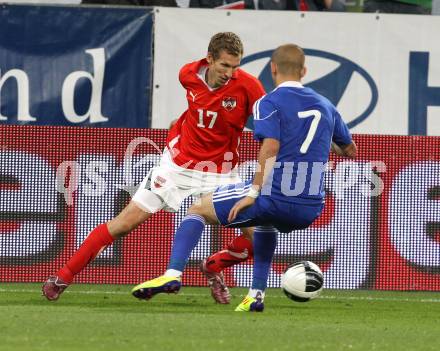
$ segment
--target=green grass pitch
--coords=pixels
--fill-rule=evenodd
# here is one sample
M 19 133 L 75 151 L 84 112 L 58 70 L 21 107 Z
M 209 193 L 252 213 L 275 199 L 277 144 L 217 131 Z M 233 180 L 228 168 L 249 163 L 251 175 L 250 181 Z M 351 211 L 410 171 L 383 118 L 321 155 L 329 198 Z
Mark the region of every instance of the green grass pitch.
M 241 313 L 233 311 L 245 293 L 247 289 L 232 289 L 233 298 L 231 305 L 216 305 L 210 297 L 208 288 L 196 288 L 184 287 L 178 295 L 160 295 L 149 301 L 138 301 L 130 295 L 131 286 L 115 285 L 72 285 L 57 302 L 48 302 L 40 295 L 40 284 L 16 284 L 2 283 L 0 287 L 0 350 L 77 350 L 81 351 L 116 350 L 171 350 L 175 351 L 196 350 L 252 351 L 303 350 L 440 350 L 440 293 L 428 293 L 365 291 L 345 291 L 325 290 L 320 298 L 307 303 L 296 303 L 287 299 L 279 289 L 269 289 L 266 296 L 264 313 Z

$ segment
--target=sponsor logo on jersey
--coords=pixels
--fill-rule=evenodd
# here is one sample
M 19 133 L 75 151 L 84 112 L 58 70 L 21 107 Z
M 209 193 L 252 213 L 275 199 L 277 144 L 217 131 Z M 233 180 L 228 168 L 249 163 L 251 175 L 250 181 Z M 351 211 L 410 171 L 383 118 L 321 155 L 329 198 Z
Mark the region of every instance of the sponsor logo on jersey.
M 224 97 L 222 101 L 222 107 L 226 109 L 227 111 L 231 111 L 236 107 L 237 103 L 237 101 L 235 97 Z

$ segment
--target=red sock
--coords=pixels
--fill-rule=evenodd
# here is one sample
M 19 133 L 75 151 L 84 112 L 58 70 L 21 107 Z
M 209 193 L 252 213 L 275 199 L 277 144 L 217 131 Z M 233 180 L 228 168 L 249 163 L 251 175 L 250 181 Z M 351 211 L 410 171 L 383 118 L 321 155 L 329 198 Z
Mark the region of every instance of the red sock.
M 215 253 L 207 258 L 207 262 L 206 266 L 210 271 L 218 273 L 227 268 L 253 257 L 253 246 L 252 242 L 243 235 L 234 238 L 232 242 L 228 244 L 226 249 Z
M 57 272 L 57 276 L 67 283 L 70 284 L 76 274 L 80 272 L 86 266 L 109 245 L 114 241 L 114 239 L 109 232 L 106 224 L 101 224 L 91 231 L 79 248 L 65 265 Z

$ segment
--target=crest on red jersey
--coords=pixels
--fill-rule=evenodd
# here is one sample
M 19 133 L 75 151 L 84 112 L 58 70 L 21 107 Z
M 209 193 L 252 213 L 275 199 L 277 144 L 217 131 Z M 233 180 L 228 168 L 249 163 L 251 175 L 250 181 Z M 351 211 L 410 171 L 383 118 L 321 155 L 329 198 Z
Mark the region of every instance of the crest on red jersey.
M 237 105 L 237 101 L 235 97 L 224 97 L 222 101 L 222 107 L 229 111 L 233 110 L 236 106 Z
M 154 183 L 155 188 L 159 188 L 163 186 L 166 182 L 166 179 L 162 178 L 161 176 L 157 176 L 153 183 Z

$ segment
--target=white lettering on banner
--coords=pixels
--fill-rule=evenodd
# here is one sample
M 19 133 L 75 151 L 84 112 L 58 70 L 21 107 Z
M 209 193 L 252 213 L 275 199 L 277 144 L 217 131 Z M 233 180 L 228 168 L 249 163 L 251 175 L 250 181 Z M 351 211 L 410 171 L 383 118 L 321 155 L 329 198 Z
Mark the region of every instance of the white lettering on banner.
M 359 169 L 365 169 L 364 165 L 349 161 L 350 166 L 357 169 L 356 173 L 357 177 L 349 181 L 350 187 L 346 183 L 346 174 L 340 170 L 347 169 L 348 165 L 327 172 L 325 182 L 330 192 L 334 194 L 335 207 L 333 220 L 325 227 L 311 228 L 286 234 L 280 234 L 275 255 L 288 256 L 315 256 L 329 252 L 333 253 L 329 269 L 325 271 L 325 288 L 350 289 L 361 287 L 368 275 L 370 268 L 371 244 L 371 207 L 372 197 L 368 196 L 368 188 L 365 183 L 365 178 L 359 174 Z M 249 286 L 252 275 L 252 265 L 236 265 L 234 269 L 234 275 L 238 285 L 243 286 Z M 272 270 L 268 282 L 268 286 L 277 288 L 280 284 L 281 274 Z M 336 191 L 341 192 L 336 197 Z
M 64 161 L 57 167 L 56 176 L 56 188 L 58 192 L 64 195 L 64 199 L 67 205 L 69 206 L 73 205 L 73 193 L 78 189 L 78 185 L 79 179 L 81 175 L 81 170 L 79 164 L 75 161 Z
M 380 161 L 368 162 L 364 163 L 349 161 L 344 161 L 337 164 L 336 169 L 335 196 L 339 198 L 347 195 L 346 190 L 351 188 L 356 185 L 360 185 L 359 191 L 365 196 L 377 196 L 382 193 L 384 186 L 382 179 L 375 174 L 376 171 L 382 173 L 386 171 L 386 165 Z M 333 162 L 329 162 L 329 170 L 333 166 Z
M 297 168 L 295 176 L 295 185 L 294 189 L 291 189 L 291 185 L 293 181 L 293 169 L 296 162 L 284 162 L 281 184 L 281 189 L 282 193 L 286 196 L 296 196 L 304 192 L 306 182 L 308 166 L 309 166 L 308 162 L 299 162 Z
M 360 171 L 359 170 L 358 163 L 353 161 L 348 161 L 344 162 L 337 163 L 336 170 L 336 181 L 334 185 L 335 186 L 334 193 L 337 198 L 342 198 L 347 194 L 347 190 L 351 188 L 357 184 L 359 180 L 359 175 Z
M 24 71 L 17 69 L 13 69 L 8 71 L 2 77 L 0 69 L 0 108 L 1 106 L 1 90 L 5 82 L 10 78 L 15 78 L 17 85 L 17 121 L 36 121 L 36 118 L 30 115 L 29 101 L 29 79 L 27 75 Z M 0 120 L 7 120 L 7 117 L 2 115 L 0 110 Z
M 312 171 L 310 181 L 309 191 L 309 195 L 317 195 L 320 193 L 321 189 L 321 182 L 323 182 L 323 178 L 322 175 L 327 171 L 328 167 L 328 163 L 320 162 L 313 162 Z
M 105 175 L 109 170 L 109 164 L 107 160 L 101 160 L 97 161 L 91 161 L 87 163 L 85 168 L 84 175 L 93 183 L 84 184 L 82 189 L 85 196 L 98 197 L 104 195 L 107 190 L 107 183 L 106 179 L 102 176 L 103 172 Z M 82 163 L 82 159 L 80 162 Z
M 111 219 L 119 209 L 122 185 L 118 187 L 114 184 L 123 184 L 128 178 L 130 186 L 139 183 L 157 161 L 159 156 L 154 154 L 130 156 L 134 159 L 130 162 L 123 161 L 121 168 L 117 163 L 115 156 L 98 154 L 83 154 L 75 161 L 66 162 L 56 179 L 54 169 L 41 157 L 21 152 L 3 151 L 0 155 L 2 175 L 20 181 L 19 190 L 0 190 L 0 212 L 12 215 L 27 213 L 30 219 L 22 222 L 20 228 L 14 232 L 0 236 L 0 256 L 22 256 L 38 254 L 47 249 L 57 240 L 55 220 L 49 221 L 39 218 L 39 221 L 32 221 L 32 213 L 47 215 L 56 214 L 58 207 L 56 191 L 62 180 L 60 175 L 68 175 L 73 185 L 62 182 L 64 191 L 75 200 L 74 218 L 75 244 L 77 248 L 92 229 L 97 225 Z M 370 247 L 371 197 L 368 191 L 371 187 L 373 177 L 368 175 L 366 169 L 372 171 L 372 163 L 356 163 L 349 161 L 347 165 L 338 164 L 337 168 L 328 172 L 326 178 L 327 189 L 335 196 L 335 212 L 331 223 L 325 227 L 315 228 L 290 234 L 281 234 L 276 254 L 284 256 L 293 254 L 297 256 L 318 255 L 332 252 L 330 268 L 326 272 L 326 288 L 356 288 L 362 286 L 370 267 Z M 190 258 L 199 259 L 208 255 L 212 242 L 216 242 L 214 228 L 207 228 L 201 242 Z M 252 160 L 239 165 L 239 173 L 243 179 L 249 179 L 255 171 L 256 161 Z M 440 175 L 438 163 L 417 170 L 418 174 L 435 173 Z M 353 169 L 357 167 L 357 179 L 349 181 L 350 187 L 338 184 L 347 182 L 349 166 Z M 238 283 L 247 284 L 242 269 L 250 269 L 237 267 L 235 272 Z M 279 273 L 272 272 L 270 286 L 278 286 L 280 277 Z M 117 257 L 114 249 L 109 249 L 100 257 L 105 259 Z M 182 215 L 189 205 L 188 201 L 178 216 Z M 336 196 L 336 191 L 343 191 L 340 197 Z M 131 170 L 126 170 L 124 166 L 131 165 Z M 395 199 L 394 203 L 406 203 Z
M 252 179 L 255 173 L 258 163 L 256 160 L 249 160 L 239 164 L 238 169 L 239 177 L 244 180 Z
M 108 179 L 101 174 L 109 172 L 109 164 L 103 160 L 91 161 L 82 165 L 76 161 L 64 161 L 58 166 L 56 174 L 56 188 L 59 193 L 63 194 L 66 204 L 69 206 L 73 205 L 73 194 L 79 190 L 85 194 L 83 195 L 94 197 L 104 195 L 108 188 L 113 187 L 117 189 L 123 190 L 133 196 L 143 178 L 148 174 L 151 169 L 157 165 L 160 159 L 160 155 L 152 154 L 132 156 L 133 149 L 125 154 L 122 170 L 122 179 L 118 177 L 115 183 L 106 181 Z M 85 179 L 91 180 L 91 183 L 84 184 Z M 87 158 L 93 158 L 93 154 L 85 156 Z M 78 189 L 81 181 L 81 189 Z M 111 164 L 115 163 L 112 160 Z
M 23 257 L 32 256 L 48 249 L 57 238 L 56 221 L 44 220 L 48 216 L 57 214 L 57 193 L 54 186 L 55 180 L 55 172 L 46 160 L 37 155 L 28 154 L 24 152 L 4 151 L 0 153 L 0 175 L 16 180 L 19 185 L 18 189 L 6 189 L 0 190 L 0 213 L 9 220 L 20 222 L 18 229 L 12 232 L 3 232 L 0 236 L 0 257 Z M 37 220 L 35 216 L 43 216 L 43 220 Z
M 412 164 L 400 171 L 393 181 L 389 199 L 389 219 L 391 236 L 391 240 L 395 248 L 401 256 L 411 263 L 428 268 L 438 268 L 440 265 L 440 243 L 434 240 L 427 231 L 428 224 L 433 223 L 440 223 L 440 200 L 437 198 L 429 198 L 428 194 L 430 190 L 440 187 L 440 162 L 429 162 L 431 161 Z
M 105 48 L 97 48 L 84 51 L 91 56 L 93 61 L 93 70 L 94 74 L 84 71 L 75 71 L 69 74 L 65 79 L 63 83 L 61 95 L 63 112 L 67 120 L 75 124 L 84 122 L 89 119 L 91 123 L 108 122 L 108 117 L 103 116 L 101 110 L 103 86 L 105 70 Z M 17 121 L 30 122 L 38 120 L 30 114 L 30 89 L 29 78 L 25 71 L 18 69 L 13 69 L 6 72 L 3 76 L 0 69 L 0 109 L 1 111 L 1 91 L 6 81 L 11 78 L 15 78 L 17 85 Z M 89 79 L 92 88 L 89 109 L 82 115 L 78 115 L 75 110 L 74 98 L 75 96 L 75 87 L 80 79 Z M 6 116 L 2 115 L 0 111 L 0 121 L 8 120 Z
M 107 122 L 108 118 L 102 115 L 101 108 L 102 93 L 105 69 L 105 52 L 104 48 L 98 48 L 84 51 L 93 57 L 94 76 L 88 72 L 84 71 L 77 71 L 73 72 L 67 76 L 63 84 L 62 91 L 62 106 L 66 119 L 73 123 L 80 123 L 85 121 L 90 118 L 90 123 Z M 75 110 L 74 103 L 75 88 L 77 83 L 82 77 L 89 80 L 92 86 L 92 90 L 89 109 L 84 115 L 78 115 Z
M 147 174 L 146 169 L 149 170 L 159 164 L 162 151 L 157 144 L 152 141 L 151 139 L 143 137 L 139 137 L 132 140 L 127 147 L 124 155 L 123 170 L 123 177 L 124 183 L 115 186 L 128 192 L 133 196 L 138 186 L 139 181 L 135 182 L 134 176 L 137 170 L 144 171 L 144 174 L 138 174 L 138 179 L 143 179 Z M 151 145 L 157 152 L 157 154 L 148 154 L 143 157 L 138 156 L 134 156 L 137 147 L 145 143 Z
M 59 239 L 57 235 L 56 218 L 50 221 L 42 220 L 32 220 L 34 215 L 43 216 L 58 215 L 58 208 L 57 191 L 64 195 L 67 205 L 72 205 L 75 198 L 75 247 L 78 247 L 92 229 L 114 217 L 117 211 L 118 196 L 126 186 L 122 185 L 118 188 L 114 184 L 123 184 L 122 173 L 126 175 L 130 180 L 138 184 L 159 159 L 157 154 L 135 156 L 129 155 L 134 159 L 128 164 L 133 165 L 133 169 L 125 170 L 117 167 L 114 156 L 88 154 L 79 156 L 78 161 L 65 161 L 59 166 L 55 175 L 53 168 L 47 161 L 37 155 L 28 154 L 24 152 L 16 152 L 2 151 L 0 155 L 0 175 L 11 179 L 19 183 L 18 189 L 0 189 L 0 211 L 4 219 L 14 221 L 18 218 L 25 216 L 26 220 L 20 220 L 18 229 L 12 232 L 3 232 L 0 236 L 0 257 L 27 257 L 37 255 L 48 249 Z M 100 258 L 106 259 L 114 257 L 114 246 L 101 253 Z
M 373 196 L 375 197 L 381 195 L 384 189 L 384 185 L 383 180 L 379 177 L 377 173 L 382 173 L 386 172 L 386 164 L 382 161 L 372 161 L 363 164 L 362 170 L 363 178 L 372 185 L 363 187 L 364 192 L 364 196 Z

